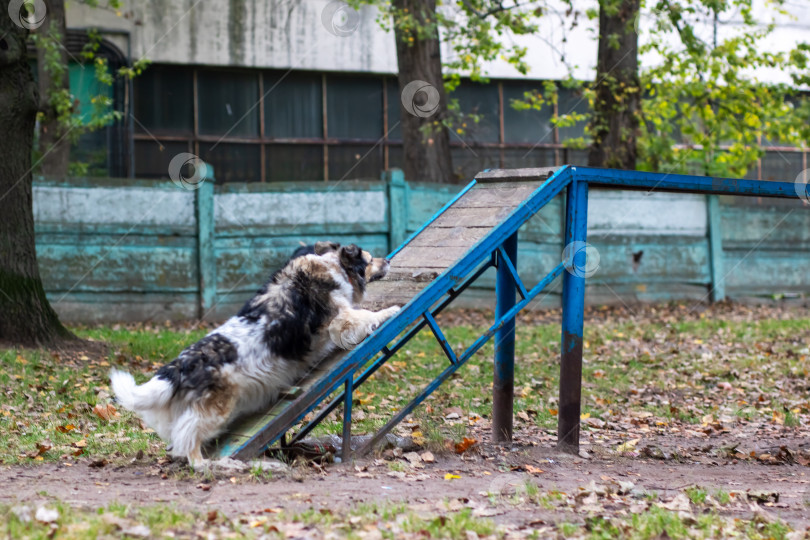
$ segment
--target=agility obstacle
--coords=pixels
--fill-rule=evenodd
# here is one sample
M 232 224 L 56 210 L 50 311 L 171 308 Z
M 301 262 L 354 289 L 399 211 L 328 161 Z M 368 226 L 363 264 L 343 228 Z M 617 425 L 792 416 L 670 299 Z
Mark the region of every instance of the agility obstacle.
M 368 286 L 364 307 L 377 310 L 393 305 L 403 305 L 401 310 L 352 351 L 339 353 L 326 360 L 283 395 L 267 412 L 237 420 L 207 453 L 212 457 L 253 458 L 275 443 L 286 445 L 301 440 L 342 402 L 343 406 L 343 458 L 351 452 L 350 445 L 353 390 L 361 385 L 425 326 L 431 330 L 448 360 L 446 368 L 393 417 L 358 452 L 366 453 L 476 353 L 490 338 L 495 337 L 493 401 L 493 441 L 511 441 L 513 415 L 515 316 L 558 277 L 563 276 L 561 354 L 558 417 L 558 447 L 574 453 L 579 450 L 585 273 L 574 270 L 586 266 L 586 249 L 567 249 L 560 262 L 529 290 L 517 273 L 518 229 L 556 196 L 566 189 L 564 245 L 585 246 L 587 229 L 588 189 L 592 186 L 627 189 L 790 198 L 801 197 L 795 183 L 716 178 L 568 166 L 556 168 L 498 169 L 483 172 L 392 253 L 389 275 Z M 496 302 L 494 323 L 461 354 L 455 354 L 435 318 L 489 268 L 496 268 Z M 288 434 L 312 413 L 311 419 L 288 438 Z

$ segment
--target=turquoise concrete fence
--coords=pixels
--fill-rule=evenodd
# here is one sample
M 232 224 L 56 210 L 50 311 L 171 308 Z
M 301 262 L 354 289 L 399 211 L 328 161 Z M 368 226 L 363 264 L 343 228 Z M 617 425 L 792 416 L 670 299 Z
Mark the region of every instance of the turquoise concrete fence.
M 220 320 L 234 313 L 300 243 L 329 238 L 343 243 L 355 242 L 375 253 L 386 253 L 401 243 L 461 187 L 404 181 L 400 171 L 392 171 L 379 182 L 239 184 L 215 185 L 208 181 L 195 190 L 183 190 L 170 181 L 97 180 L 62 183 L 36 181 L 33 189 L 39 266 L 49 298 L 65 321 L 159 320 L 204 317 Z M 806 296 L 810 291 L 810 208 L 796 201 L 735 199 L 727 197 L 592 189 L 590 196 L 588 240 L 600 262 L 589 282 L 587 297 L 592 304 L 680 299 L 701 300 L 781 295 Z M 543 275 L 561 260 L 563 207 L 559 199 L 543 209 L 520 232 L 521 275 Z M 470 302 L 490 306 L 495 275 L 484 275 Z M 559 306 L 559 283 L 536 306 Z

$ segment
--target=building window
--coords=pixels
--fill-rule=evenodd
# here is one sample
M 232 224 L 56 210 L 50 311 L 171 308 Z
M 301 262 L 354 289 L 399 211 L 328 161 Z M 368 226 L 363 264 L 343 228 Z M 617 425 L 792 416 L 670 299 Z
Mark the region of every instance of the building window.
M 197 115 L 200 134 L 221 137 L 232 137 L 259 138 L 259 80 L 255 73 L 244 72 L 206 71 L 200 70 L 197 74 Z
M 218 181 L 235 182 L 337 181 L 344 179 L 378 179 L 382 170 L 403 165 L 400 93 L 396 76 L 358 75 L 272 70 L 233 70 L 154 65 L 134 80 L 135 176 L 149 178 L 165 178 L 169 160 L 179 152 L 192 152 L 212 164 Z M 466 181 L 482 169 L 498 167 L 536 167 L 587 163 L 588 151 L 566 148 L 565 141 L 585 136 L 585 122 L 555 129 L 551 121 L 554 113 L 588 112 L 588 103 L 579 92 L 559 86 L 557 104 L 548 104 L 540 110 L 516 110 L 512 102 L 524 99 L 525 92 L 545 90 L 543 81 L 505 80 L 481 84 L 464 80 L 450 97 L 456 98 L 467 125 L 449 135 L 455 174 L 460 181 Z M 792 180 L 807 161 L 807 154 L 800 149 L 778 147 L 768 151 L 747 177 L 752 178 Z

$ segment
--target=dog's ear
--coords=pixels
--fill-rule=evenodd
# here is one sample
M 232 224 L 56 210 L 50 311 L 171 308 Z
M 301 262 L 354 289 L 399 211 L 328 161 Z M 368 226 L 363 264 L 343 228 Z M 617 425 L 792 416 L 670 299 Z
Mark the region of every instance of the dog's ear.
M 341 264 L 346 267 L 353 266 L 356 261 L 361 257 L 362 253 L 359 247 L 354 244 L 349 244 L 351 245 L 341 247 L 339 252 L 340 260 Z
M 340 244 L 335 242 L 327 241 L 319 241 L 314 244 L 314 253 L 317 255 L 322 255 L 331 252 L 336 251 L 340 248 Z

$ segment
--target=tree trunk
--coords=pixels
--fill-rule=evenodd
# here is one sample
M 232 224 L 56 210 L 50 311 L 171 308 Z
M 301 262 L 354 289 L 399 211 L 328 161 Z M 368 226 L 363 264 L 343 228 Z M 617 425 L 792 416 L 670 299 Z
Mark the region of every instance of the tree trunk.
M 590 127 L 592 138 L 588 162 L 590 166 L 635 170 L 637 157 L 638 115 L 640 111 L 640 85 L 638 71 L 638 35 L 636 26 L 640 10 L 640 0 L 600 0 L 598 52 L 594 109 Z
M 32 195 L 31 155 L 38 96 L 26 53 L 26 31 L 14 24 L 7 15 L 9 1 L 0 1 L 0 125 L 4 126 L 0 141 L 0 255 L 0 341 L 23 345 L 51 345 L 73 337 L 61 324 L 46 298 L 38 272 L 35 247 Z
M 40 121 L 39 149 L 42 156 L 39 166 L 40 173 L 45 177 L 62 179 L 67 176 L 70 156 L 70 143 L 63 127 L 59 122 L 58 113 L 50 97 L 60 92 L 69 91 L 68 53 L 65 45 L 66 29 L 64 0 L 45 0 L 47 16 L 37 32 L 43 39 L 52 42 L 47 46 L 38 46 L 37 51 L 37 61 L 41 116 Z M 61 67 L 52 72 L 48 65 L 56 63 Z M 46 54 L 51 57 L 46 60 Z
M 442 122 L 447 116 L 447 98 L 444 89 L 438 29 L 435 24 L 436 0 L 393 0 L 393 7 L 396 12 L 405 12 L 414 17 L 419 26 L 429 28 L 427 36 L 416 31 L 404 29 L 395 21 L 395 35 L 399 74 L 398 78 L 400 97 L 401 122 L 404 150 L 404 172 L 406 179 L 444 183 L 453 181 L 452 164 L 448 131 Z

